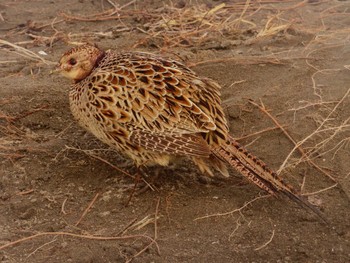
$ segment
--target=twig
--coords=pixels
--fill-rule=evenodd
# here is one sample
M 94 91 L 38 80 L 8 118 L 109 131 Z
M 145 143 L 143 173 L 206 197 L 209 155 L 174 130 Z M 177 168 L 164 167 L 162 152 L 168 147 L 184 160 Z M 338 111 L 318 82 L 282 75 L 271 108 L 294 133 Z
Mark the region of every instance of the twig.
M 275 126 L 273 127 L 267 128 L 253 133 L 240 137 L 235 138 L 235 140 L 239 140 L 237 141 L 249 138 L 255 136 L 259 135 L 266 132 L 272 131 L 277 129 L 281 129 L 280 128 Z
M 132 220 L 125 226 L 125 227 L 118 232 L 116 236 L 119 236 L 125 233 L 130 227 L 134 225 L 134 224 L 137 220 L 137 218 L 136 218 Z
M 301 147 L 302 143 L 300 145 L 300 142 L 297 143 L 291 136 L 283 127 L 277 120 L 276 118 L 269 113 L 262 101 L 260 101 L 261 105 L 260 105 L 256 103 L 251 100 L 248 102 L 257 107 L 272 120 L 275 124 L 286 136 L 295 146 L 291 152 L 287 157 L 284 162 L 277 171 L 277 174 L 280 174 L 285 167 L 288 159 L 289 159 L 292 154 L 296 149 L 301 153 L 302 157 L 314 167 L 318 170 L 320 171 L 328 177 L 333 181 L 336 181 L 334 177 L 332 176 L 326 171 L 320 167 L 310 159 L 308 157 L 303 148 Z
M 333 188 L 337 186 L 339 184 L 337 183 L 333 184 L 333 185 L 323 189 L 313 192 L 308 193 L 304 193 L 301 195 L 305 196 L 309 196 L 318 194 L 324 192 Z
M 240 221 L 241 217 L 238 217 L 236 221 L 236 225 L 235 229 L 231 232 L 228 239 L 229 239 L 229 242 L 233 236 L 237 231 L 241 225 Z M 242 214 L 241 216 L 243 216 Z
M 230 215 L 234 213 L 239 212 L 245 208 L 249 205 L 258 200 L 264 198 L 270 197 L 272 195 L 262 195 L 264 196 L 259 196 L 253 199 L 248 202 L 247 202 L 241 207 L 228 212 L 212 214 L 200 217 L 194 219 L 194 221 L 205 219 L 213 217 L 224 216 Z
M 154 227 L 154 240 L 157 240 L 158 236 L 158 227 L 157 229 L 158 223 L 158 216 L 159 210 L 160 200 L 160 196 L 157 201 L 155 212 Z
M 24 112 L 18 115 L 13 118 L 13 121 L 16 121 L 26 117 L 35 113 L 46 109 L 49 108 L 49 105 L 45 104 L 43 105 L 39 106 L 41 107 L 34 108 L 30 110 Z
M 133 0 L 123 5 L 119 8 L 121 10 L 130 5 L 134 4 L 136 1 L 137 0 Z
M 30 253 L 28 255 L 26 258 L 28 259 L 30 256 L 34 255 L 37 251 L 50 244 L 57 241 L 58 240 L 54 239 L 40 246 Z
M 225 62 L 234 61 L 238 64 L 267 64 L 267 63 L 279 65 L 284 64 L 282 60 L 275 58 L 265 57 L 261 57 L 247 56 L 245 57 L 233 57 L 227 58 L 213 59 L 196 62 L 188 63 L 187 66 L 191 67 L 195 67 L 200 65 L 207 64 L 221 63 Z
M 279 169 L 280 172 L 286 164 L 289 159 L 296 149 L 299 149 L 301 145 L 302 145 L 314 135 L 318 133 L 327 121 L 329 121 L 329 120 L 332 115 L 345 99 L 350 93 L 350 88 L 349 88 L 341 99 L 335 106 L 332 110 L 323 121 L 317 128 L 317 129 L 302 140 L 295 144 L 295 146 L 287 156 Z M 325 174 L 334 181 L 336 181 L 332 176 L 327 173 Z
M 26 195 L 31 193 L 34 192 L 34 189 L 29 189 L 31 190 L 22 191 L 15 194 L 17 195 Z
M 254 249 L 254 251 L 256 251 L 260 250 L 264 248 L 270 243 L 272 242 L 275 232 L 274 228 L 272 231 L 272 234 L 269 240 L 264 244 Z
M 41 26 L 36 27 L 36 29 L 43 29 L 45 27 L 49 26 L 53 27 L 54 23 L 55 24 L 61 23 L 65 21 L 64 19 L 58 20 L 57 21 L 57 17 L 55 17 L 53 21 L 49 23 L 45 24 Z
M 61 212 L 65 215 L 67 215 L 67 212 L 65 210 L 65 205 L 68 199 L 69 198 L 65 198 L 65 199 L 62 203 L 61 208 Z
M 154 242 L 157 242 L 155 240 L 151 242 L 147 245 L 141 250 L 137 253 L 125 261 L 126 263 L 130 263 L 133 259 L 137 257 L 143 253 L 152 245 L 153 245 Z M 158 245 L 157 244 L 157 250 L 159 254 L 160 252 Z
M 89 204 L 87 208 L 85 209 L 83 213 L 79 219 L 76 223 L 75 226 L 78 226 L 79 224 L 88 212 L 97 199 L 97 198 L 99 195 L 99 193 L 96 193 L 95 197 L 93 199 Z

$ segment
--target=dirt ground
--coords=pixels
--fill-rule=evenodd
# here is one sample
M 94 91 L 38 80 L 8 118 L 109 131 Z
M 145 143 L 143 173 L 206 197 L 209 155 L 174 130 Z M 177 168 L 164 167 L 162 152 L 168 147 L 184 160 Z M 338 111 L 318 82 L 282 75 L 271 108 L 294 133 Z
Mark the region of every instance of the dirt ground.
M 297 1 L 233 1 L 176 1 L 147 0 L 143 1 L 63 0 L 0 0 L 0 262 L 295 262 L 350 262 L 350 150 L 349 146 L 350 86 L 350 1 L 321 0 Z M 222 97 L 232 135 L 273 168 L 318 206 L 330 223 L 325 224 L 313 214 L 286 199 L 267 196 L 233 170 L 230 178 L 206 178 L 188 161 L 158 170 L 160 176 L 152 183 L 157 169 L 148 169 L 146 178 L 153 190 L 139 192 L 125 207 L 134 185 L 134 180 L 126 175 L 136 173 L 133 164 L 98 141 L 79 127 L 70 114 L 68 100 L 69 81 L 49 73 L 64 51 L 80 42 L 93 42 L 106 49 L 147 51 L 182 60 L 200 75 L 212 78 L 222 85 Z M 260 110 L 264 104 L 268 112 Z M 294 140 L 288 138 L 282 127 Z

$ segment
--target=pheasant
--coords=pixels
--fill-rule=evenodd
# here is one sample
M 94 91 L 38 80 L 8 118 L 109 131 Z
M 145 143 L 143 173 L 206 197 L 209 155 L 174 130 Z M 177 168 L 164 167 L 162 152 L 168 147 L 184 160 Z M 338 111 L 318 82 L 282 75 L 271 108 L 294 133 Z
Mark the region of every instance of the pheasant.
M 132 159 L 137 167 L 154 165 L 167 166 L 172 159 L 178 156 L 187 156 L 196 164 L 201 172 L 211 175 L 216 170 L 228 177 L 227 165 L 232 167 L 254 184 L 268 193 L 275 196 L 281 192 L 302 206 L 310 209 L 322 218 L 321 212 L 304 198 L 273 171 L 262 161 L 249 152 L 230 135 L 226 119 L 221 104 L 219 84 L 208 78 L 199 77 L 196 73 L 181 63 L 174 60 L 157 56 L 152 54 L 139 52 L 130 52 L 120 53 L 112 51 L 104 51 L 94 45 L 86 44 L 73 48 L 62 55 L 56 70 L 73 81 L 69 94 L 71 112 L 79 124 L 95 135 L 98 139 Z

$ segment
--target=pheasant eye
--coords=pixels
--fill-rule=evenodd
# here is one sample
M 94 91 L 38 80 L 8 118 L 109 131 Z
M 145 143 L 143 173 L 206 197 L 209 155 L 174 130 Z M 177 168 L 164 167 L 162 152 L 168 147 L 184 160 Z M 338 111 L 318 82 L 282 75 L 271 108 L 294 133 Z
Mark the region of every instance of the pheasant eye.
M 77 63 L 76 59 L 72 58 L 70 59 L 69 59 L 68 63 L 73 66 Z

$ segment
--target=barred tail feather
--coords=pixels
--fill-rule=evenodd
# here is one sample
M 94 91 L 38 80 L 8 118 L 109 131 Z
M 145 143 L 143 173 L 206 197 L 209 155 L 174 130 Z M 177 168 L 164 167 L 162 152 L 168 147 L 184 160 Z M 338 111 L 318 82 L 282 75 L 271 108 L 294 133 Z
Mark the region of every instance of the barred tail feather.
M 277 193 L 282 193 L 292 200 L 299 204 L 301 206 L 309 209 L 319 216 L 325 223 L 327 221 L 319 210 L 296 192 L 293 187 L 289 185 L 273 171 L 267 167 L 265 163 L 247 151 L 247 150 L 231 137 L 229 136 L 226 143 L 222 143 L 220 146 L 214 147 L 213 152 L 218 158 L 225 161 L 238 171 L 245 177 L 260 188 L 272 195 L 276 196 Z

